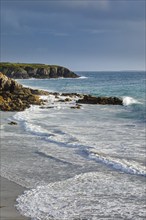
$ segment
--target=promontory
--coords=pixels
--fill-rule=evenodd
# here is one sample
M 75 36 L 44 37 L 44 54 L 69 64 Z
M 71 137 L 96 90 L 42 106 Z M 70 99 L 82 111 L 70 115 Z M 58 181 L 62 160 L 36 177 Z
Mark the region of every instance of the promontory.
M 50 78 L 57 78 L 61 77 L 68 78 L 75 78 L 79 77 L 77 74 L 66 68 L 61 66 L 55 65 L 38 64 L 22 63 L 17 63 L 1 62 L 0 65 L 0 72 L 4 73 L 7 77 L 16 79 L 39 78 L 37 79 Z

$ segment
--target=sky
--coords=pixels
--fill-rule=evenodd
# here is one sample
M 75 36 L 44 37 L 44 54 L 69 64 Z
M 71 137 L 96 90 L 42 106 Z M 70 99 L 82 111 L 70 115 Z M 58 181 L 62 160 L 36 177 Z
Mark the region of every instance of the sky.
M 146 46 L 145 37 L 146 13 L 145 8 L 146 4 L 145 0 L 24 0 L 1 0 L 1 27 L 0 55 L 1 61 L 10 62 L 35 63 L 54 64 L 64 66 L 75 71 L 92 71 L 141 70 L 145 70 L 145 56 Z

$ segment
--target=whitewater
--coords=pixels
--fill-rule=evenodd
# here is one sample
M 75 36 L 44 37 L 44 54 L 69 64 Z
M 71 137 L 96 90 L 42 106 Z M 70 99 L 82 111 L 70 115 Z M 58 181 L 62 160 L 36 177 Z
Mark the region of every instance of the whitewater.
M 81 109 L 73 109 L 77 97 L 75 97 L 69 102 L 59 102 L 58 100 L 67 98 L 62 96 L 57 97 L 53 95 L 42 97 L 46 102 L 42 109 L 40 106 L 34 106 L 22 112 L 17 112 L 13 117 L 8 118 L 1 122 L 1 135 L 2 139 L 1 150 L 1 176 L 6 178 L 29 189 L 17 198 L 17 203 L 16 207 L 22 215 L 29 217 L 33 220 L 94 220 L 107 219 L 140 220 L 145 219 L 146 215 L 145 206 L 145 196 L 146 166 L 145 155 L 146 151 L 145 140 L 145 121 L 145 108 L 146 104 L 145 95 L 146 86 L 145 81 L 146 72 L 125 72 L 77 72 L 81 77 L 77 79 L 58 79 L 38 80 L 34 79 L 22 80 L 17 80 L 22 84 L 30 87 L 43 89 L 53 92 L 75 92 L 83 94 L 90 94 L 96 96 L 116 96 L 123 99 L 123 106 L 101 105 L 81 105 Z M 13 120 L 19 124 L 15 128 L 5 123 Z

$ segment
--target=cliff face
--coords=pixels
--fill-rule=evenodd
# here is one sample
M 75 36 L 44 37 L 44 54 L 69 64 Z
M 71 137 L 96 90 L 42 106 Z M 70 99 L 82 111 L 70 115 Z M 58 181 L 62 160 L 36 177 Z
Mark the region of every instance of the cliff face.
M 24 78 L 24 79 L 31 78 L 56 78 L 60 77 L 69 78 L 75 78 L 79 77 L 78 75 L 68 69 L 64 67 L 52 65 L 39 64 L 35 64 L 9 63 L 0 63 L 0 71 L 4 73 L 7 76 L 11 78 L 17 79 Z

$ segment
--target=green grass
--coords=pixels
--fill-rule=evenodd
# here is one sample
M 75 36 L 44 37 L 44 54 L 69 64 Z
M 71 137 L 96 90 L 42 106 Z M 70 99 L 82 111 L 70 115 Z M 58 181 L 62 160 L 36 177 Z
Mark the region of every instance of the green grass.
M 38 63 L 16 63 L 4 62 L 0 62 L 0 68 L 15 68 L 13 69 L 17 68 L 21 68 L 30 67 L 35 69 L 38 68 L 48 68 L 52 67 L 50 68 L 56 68 L 61 66 L 55 65 L 40 64 Z

